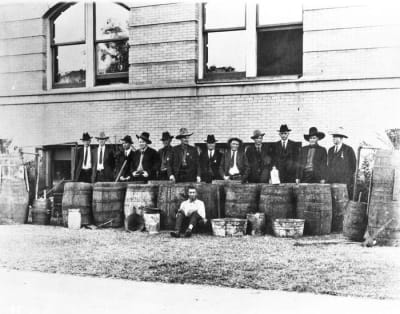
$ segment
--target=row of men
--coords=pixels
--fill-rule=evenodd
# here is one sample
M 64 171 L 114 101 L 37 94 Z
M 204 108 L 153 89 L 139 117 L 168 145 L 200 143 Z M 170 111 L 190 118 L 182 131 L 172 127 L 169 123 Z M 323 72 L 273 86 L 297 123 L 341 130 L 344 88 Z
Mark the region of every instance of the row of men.
M 105 145 L 108 138 L 102 131 L 96 138 L 100 145 L 96 148 L 91 148 L 90 143 L 92 138 L 88 133 L 84 133 L 82 139 L 84 146 L 78 150 L 75 169 L 75 180 L 86 182 L 111 181 L 117 180 L 122 181 L 170 180 L 174 182 L 209 182 L 220 179 L 229 180 L 238 180 L 251 183 L 269 183 L 272 168 L 276 167 L 279 173 L 280 183 L 346 183 L 351 194 L 351 186 L 356 168 L 356 159 L 354 150 L 342 142 L 347 136 L 342 127 L 332 133 L 334 145 L 328 151 L 317 143 L 326 136 L 315 127 L 311 127 L 308 134 L 304 134 L 305 139 L 310 144 L 301 148 L 301 142 L 295 142 L 289 139 L 290 130 L 287 125 L 282 125 L 278 131 L 280 140 L 270 145 L 263 145 L 263 138 L 265 134 L 256 129 L 251 137 L 254 143 L 243 150 L 242 140 L 236 137 L 230 138 L 228 142 L 229 149 L 223 154 L 216 148 L 216 140 L 214 135 L 208 135 L 206 140 L 207 148 L 199 154 L 197 149 L 189 144 L 191 133 L 185 128 L 181 128 L 176 138 L 182 142 L 173 148 L 170 143 L 174 137 L 168 132 L 163 132 L 161 140 L 164 146 L 158 151 L 150 147 L 152 143 L 149 133 L 145 132 L 136 136 L 138 140 L 138 149 L 134 149 L 132 138 L 128 135 L 121 139 L 123 148 L 123 155 L 114 154 L 113 150 Z M 118 160 L 122 161 L 117 166 Z

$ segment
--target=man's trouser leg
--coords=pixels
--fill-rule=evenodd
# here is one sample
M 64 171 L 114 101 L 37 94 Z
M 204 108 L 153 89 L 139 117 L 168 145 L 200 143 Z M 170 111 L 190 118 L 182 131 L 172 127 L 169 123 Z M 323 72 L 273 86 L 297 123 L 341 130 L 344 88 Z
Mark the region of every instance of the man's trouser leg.
M 181 232 L 182 225 L 186 217 L 183 211 L 178 211 L 177 215 L 176 216 L 175 231 L 179 233 L 180 232 Z

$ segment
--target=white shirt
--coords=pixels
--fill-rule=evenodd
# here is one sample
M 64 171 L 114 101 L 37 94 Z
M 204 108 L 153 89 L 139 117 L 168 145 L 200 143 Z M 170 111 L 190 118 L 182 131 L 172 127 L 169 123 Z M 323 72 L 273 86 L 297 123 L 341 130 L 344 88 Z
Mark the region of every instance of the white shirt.
M 240 174 L 240 172 L 237 166 L 237 153 L 239 152 L 235 151 L 232 151 L 231 154 L 231 159 L 234 153 L 234 157 L 233 168 L 232 166 L 229 170 L 229 174 L 232 175 Z
M 97 159 L 98 157 L 97 161 L 98 159 L 97 167 L 97 171 L 105 170 L 104 169 L 104 158 L 105 146 L 99 146 L 98 149 L 98 154 Z M 102 162 L 100 165 L 100 152 L 102 155 Z
M 341 147 L 342 147 L 342 143 L 338 144 L 340 145 L 335 145 L 334 148 L 334 152 L 336 152 L 340 151 Z
M 91 164 L 91 153 L 90 146 L 86 147 L 85 145 L 84 148 L 84 153 L 83 158 L 85 158 L 85 154 L 87 156 L 86 159 L 86 164 L 84 164 L 85 159 L 83 160 L 83 164 L 82 169 L 86 170 L 91 169 L 92 165 Z
M 214 154 L 214 150 L 209 150 L 209 159 L 211 159 L 212 158 Z
M 129 157 L 128 156 L 132 150 L 131 146 L 128 150 L 125 150 L 125 157 Z
M 285 150 L 286 149 L 287 143 L 287 141 L 283 141 L 282 139 L 281 144 L 282 142 L 282 146 Z
M 182 202 L 180 208 L 180 210 L 184 212 L 185 216 L 189 216 L 195 212 L 197 211 L 197 212 L 204 220 L 206 217 L 205 210 L 205 206 L 203 201 L 197 199 L 192 202 L 191 202 L 189 198 L 188 200 Z

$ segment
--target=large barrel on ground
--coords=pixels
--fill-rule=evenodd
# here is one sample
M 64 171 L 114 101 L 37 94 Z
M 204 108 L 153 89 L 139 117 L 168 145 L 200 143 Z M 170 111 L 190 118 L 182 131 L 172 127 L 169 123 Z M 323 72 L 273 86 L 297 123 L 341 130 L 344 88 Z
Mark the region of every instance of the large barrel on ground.
M 345 209 L 349 200 L 348 192 L 346 184 L 341 184 L 335 183 L 331 184 L 332 206 L 332 223 L 331 232 L 343 232 L 343 222 Z
M 41 225 L 47 225 L 50 223 L 51 211 L 50 204 L 50 200 L 48 199 L 38 199 L 34 201 L 33 206 L 31 211 L 32 215 L 32 224 Z
M 219 190 L 219 195 L 220 199 L 219 203 L 220 211 L 220 217 L 225 217 L 225 202 L 226 198 L 225 191 L 225 186 L 232 185 L 238 185 L 242 184 L 241 181 L 237 180 L 214 180 L 213 179 L 212 184 L 218 186 Z
M 117 182 L 99 182 L 94 184 L 93 189 L 93 199 L 92 204 L 93 218 L 95 225 L 101 225 L 104 227 L 122 227 L 123 217 L 124 203 L 127 186 L 127 183 Z
M 241 218 L 245 219 L 248 213 L 252 213 L 259 212 L 258 208 L 260 195 L 261 184 L 234 184 L 224 186 L 225 192 L 225 216 L 231 218 Z
M 62 199 L 64 191 L 64 187 L 66 183 L 70 182 L 72 181 L 62 181 L 60 182 L 54 186 L 53 196 L 54 198 L 52 213 L 52 217 L 56 218 L 61 217 L 62 217 Z
M 23 224 L 27 222 L 28 216 L 29 193 L 27 191 L 26 183 L 24 177 L 24 167 L 19 156 L 9 155 L 0 155 L 1 176 L 0 193 L 0 224 Z
M 304 232 L 307 235 L 322 235 L 331 233 L 332 217 L 332 201 L 330 185 L 328 184 L 299 184 L 294 190 L 296 193 L 296 198 L 297 202 L 296 207 L 296 216 L 300 219 L 305 219 Z
M 158 186 L 150 184 L 128 184 L 125 197 L 124 212 L 125 217 L 128 217 L 133 214 L 143 215 L 145 208 L 157 208 L 157 202 Z
M 295 218 L 295 201 L 293 189 L 293 184 L 288 183 L 288 184 L 271 185 L 267 184 L 262 184 L 261 186 L 259 207 L 259 211 L 265 213 L 266 232 L 273 235 L 273 223 L 274 219 L 283 218 Z
M 180 205 L 183 201 L 187 199 L 187 186 L 190 184 L 181 183 L 170 185 L 171 184 L 161 185 L 157 188 L 159 189 L 158 195 L 157 206 L 161 211 L 160 221 L 160 225 L 161 229 L 166 230 L 172 230 L 175 228 L 176 214 L 179 209 Z
M 368 216 L 368 230 L 370 235 L 375 237 L 378 245 L 400 245 L 400 151 L 382 150 L 378 150 L 376 154 L 375 162 L 373 170 L 372 185 Z
M 349 201 L 345 209 L 344 215 L 343 228 L 343 235 L 347 238 L 354 241 L 362 241 L 364 236 L 365 231 L 367 226 L 367 203 L 351 201 Z
M 93 185 L 89 183 L 79 182 L 67 182 L 64 186 L 64 191 L 62 199 L 62 208 L 63 224 L 66 228 L 68 225 L 68 209 L 80 209 L 81 217 L 81 221 L 82 225 L 89 225 L 92 221 L 92 201 Z

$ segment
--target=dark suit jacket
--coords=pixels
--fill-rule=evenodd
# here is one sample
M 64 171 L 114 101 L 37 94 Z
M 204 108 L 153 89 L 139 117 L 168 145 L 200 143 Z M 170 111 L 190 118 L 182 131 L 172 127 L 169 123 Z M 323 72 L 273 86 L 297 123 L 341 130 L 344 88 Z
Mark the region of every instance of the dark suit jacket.
M 222 155 L 220 151 L 215 149 L 214 154 L 210 160 L 209 155 L 209 150 L 207 149 L 201 152 L 199 160 L 200 164 L 200 174 L 202 181 L 209 183 L 213 182 L 211 181 L 221 179 L 219 171 L 220 163 L 221 163 Z
M 146 179 L 149 180 L 155 180 L 156 178 L 157 171 L 159 167 L 159 156 L 157 151 L 150 147 L 147 147 L 144 153 L 142 163 L 143 170 L 147 171 L 149 175 Z M 136 171 L 139 165 L 140 161 L 141 154 L 141 150 L 137 149 L 134 153 L 130 168 L 132 172 Z
M 325 148 L 318 145 L 318 144 L 314 146 L 316 150 L 314 155 L 313 162 L 313 167 L 314 175 L 318 180 L 327 179 L 327 153 Z M 304 168 L 306 165 L 308 152 L 310 148 L 310 144 L 306 146 L 302 147 L 300 155 L 299 165 L 296 177 L 301 180 L 303 176 Z
M 79 177 L 82 169 L 84 158 L 84 147 L 79 147 L 76 153 L 75 160 L 75 166 L 74 181 L 80 180 L 79 179 Z M 96 150 L 95 149 L 95 148 L 91 146 L 90 148 L 91 152 L 91 156 L 92 170 L 93 168 L 94 154 Z
M 345 183 L 351 185 L 354 178 L 354 174 L 356 170 L 356 159 L 354 151 L 351 147 L 343 143 L 341 149 L 336 153 L 334 152 L 335 146 L 331 147 L 328 152 L 328 182 L 333 183 Z
M 105 145 L 104 158 L 103 164 L 104 166 L 104 176 L 106 181 L 113 181 L 114 177 L 115 160 L 114 153 L 114 152 L 109 146 Z M 93 170 L 92 175 L 92 182 L 93 184 L 96 180 L 96 176 L 98 160 L 97 159 L 99 146 L 97 146 L 93 151 L 92 166 Z
M 162 162 L 163 156 L 166 160 L 166 164 L 167 168 L 168 171 L 168 166 L 172 163 L 173 149 L 173 147 L 169 146 L 159 149 L 158 153 L 160 160 L 160 167 L 162 166 Z M 163 170 L 161 168 L 157 170 L 159 171 Z
M 188 145 L 187 147 L 186 164 L 187 162 L 186 172 L 188 177 L 192 177 L 195 182 L 197 175 L 198 177 L 200 173 L 199 164 L 199 158 L 197 149 L 195 147 Z M 182 165 L 183 152 L 184 152 L 182 145 L 178 145 L 173 147 L 172 154 L 172 163 L 170 163 L 168 171 L 168 177 L 174 175 L 176 180 Z
M 248 178 L 249 171 L 249 167 L 247 158 L 245 152 L 239 148 L 236 159 L 237 166 L 241 175 L 242 175 L 242 182 L 246 182 Z M 229 148 L 224 154 L 221 160 L 221 162 L 219 170 L 220 175 L 223 179 L 224 176 L 229 176 L 230 163 L 231 159 L 231 151 Z
M 257 152 L 254 143 L 247 148 L 246 152 L 246 156 L 248 161 L 249 167 L 249 172 L 248 179 L 249 183 L 267 183 L 269 182 L 272 159 L 266 145 L 262 145 L 261 150 L 261 155 Z
M 273 144 L 272 159 L 273 157 L 273 166 L 276 166 L 279 172 L 280 181 L 283 183 L 295 182 L 301 147 L 301 142 L 295 142 L 288 139 L 285 151 L 282 147 L 282 142 L 278 141 Z
M 129 153 L 127 157 L 125 154 L 125 150 L 120 151 L 117 156 L 116 159 L 117 163 L 115 176 L 118 176 L 118 174 L 125 161 L 126 161 L 126 164 L 121 174 L 121 176 L 126 177 L 130 176 L 132 180 L 132 173 L 131 166 L 134 154 L 134 150 L 131 149 L 130 153 Z

